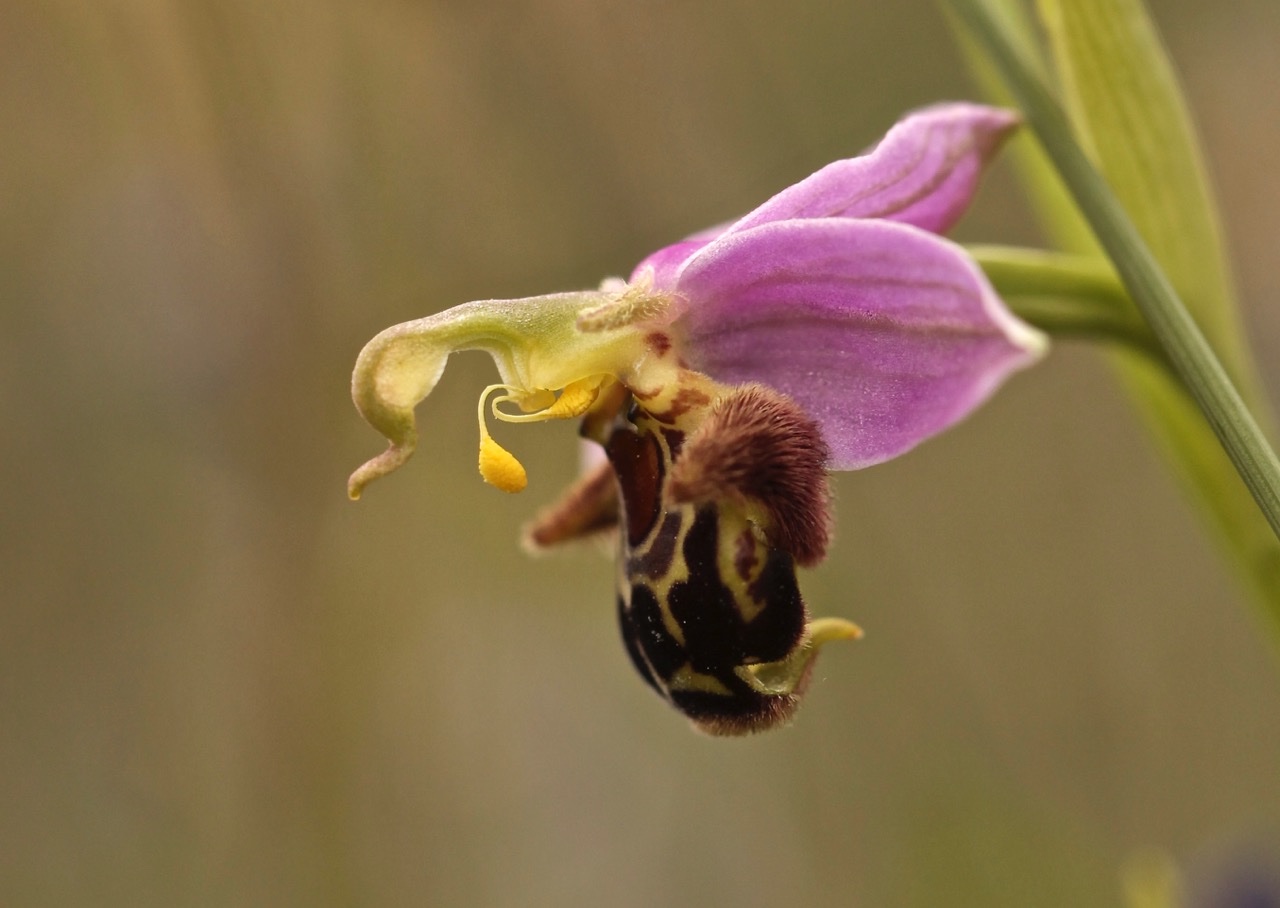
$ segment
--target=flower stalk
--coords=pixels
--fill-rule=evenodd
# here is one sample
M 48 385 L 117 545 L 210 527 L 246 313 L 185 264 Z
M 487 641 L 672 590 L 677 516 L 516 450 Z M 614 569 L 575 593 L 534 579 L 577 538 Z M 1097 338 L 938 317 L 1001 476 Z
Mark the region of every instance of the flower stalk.
M 967 248 L 1015 315 L 1053 336 L 1115 342 L 1150 357 L 1162 359 L 1163 355 L 1141 315 L 1134 307 L 1122 283 L 1107 262 L 1096 257 L 1038 249 L 991 245 L 971 245 Z

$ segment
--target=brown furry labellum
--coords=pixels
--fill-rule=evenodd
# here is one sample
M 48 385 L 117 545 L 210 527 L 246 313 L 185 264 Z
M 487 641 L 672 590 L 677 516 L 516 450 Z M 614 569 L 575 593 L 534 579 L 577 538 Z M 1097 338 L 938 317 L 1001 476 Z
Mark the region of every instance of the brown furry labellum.
M 755 501 L 772 516 L 772 526 L 766 530 L 775 546 L 790 553 L 798 564 L 809 567 L 823 560 L 832 535 L 829 480 L 827 475 L 828 449 L 816 423 L 790 398 L 761 385 L 746 385 L 716 403 L 705 421 L 686 441 L 668 479 L 667 494 L 674 503 L 708 502 L 726 498 Z
M 526 539 L 539 548 L 616 525 L 619 553 L 617 608 L 623 639 L 633 665 L 644 680 L 705 733 L 740 736 L 788 722 L 808 685 L 817 649 L 828 640 L 858 637 L 858 628 L 835 618 L 810 622 L 795 576 L 795 565 L 820 562 L 831 537 L 830 492 L 826 470 L 828 450 L 816 424 L 788 397 L 759 385 L 744 385 L 716 398 L 705 385 L 680 388 L 658 407 L 634 394 L 629 402 L 612 401 L 584 422 L 584 433 L 602 443 L 610 463 L 583 477 L 558 504 L 536 518 Z

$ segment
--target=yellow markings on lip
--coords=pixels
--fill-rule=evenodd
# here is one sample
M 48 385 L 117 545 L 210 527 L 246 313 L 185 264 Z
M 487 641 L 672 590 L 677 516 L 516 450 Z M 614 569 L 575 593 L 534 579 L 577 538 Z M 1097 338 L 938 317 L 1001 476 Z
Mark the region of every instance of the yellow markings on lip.
M 711 675 L 696 671 L 689 663 L 685 663 L 672 676 L 668 684 L 669 690 L 684 692 L 701 692 L 727 696 L 732 696 L 733 692 L 720 680 Z

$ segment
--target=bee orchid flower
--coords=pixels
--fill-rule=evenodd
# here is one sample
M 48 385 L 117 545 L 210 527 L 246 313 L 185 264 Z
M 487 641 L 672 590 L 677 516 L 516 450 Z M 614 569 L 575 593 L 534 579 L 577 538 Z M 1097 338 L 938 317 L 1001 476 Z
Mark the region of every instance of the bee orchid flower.
M 784 723 L 795 711 L 822 643 L 861 636 L 856 626 L 839 618 L 810 619 L 796 584 L 794 565 L 815 565 L 825 554 L 831 528 L 827 471 L 863 468 L 897 456 L 969 415 L 1011 374 L 1033 362 L 1046 348 L 1043 335 L 1011 315 L 965 250 L 939 235 L 961 217 L 985 166 L 1018 121 L 1010 112 L 954 102 L 905 116 L 869 153 L 826 166 L 737 220 L 692 236 L 645 257 L 627 280 L 609 279 L 596 290 L 466 304 L 382 331 L 362 350 L 353 373 L 353 398 L 362 415 L 391 442 L 388 449 L 352 474 L 349 495 L 403 464 L 416 448 L 415 406 L 433 390 L 451 353 L 476 348 L 492 355 L 501 381 L 484 388 L 479 400 L 480 473 L 487 482 L 513 493 L 526 485 L 525 469 L 488 432 L 488 417 L 510 423 L 581 418 L 583 435 L 601 445 L 608 456 L 528 528 L 530 544 L 544 547 L 617 525 L 619 544 L 618 614 L 627 650 L 640 676 L 704 732 L 738 735 Z

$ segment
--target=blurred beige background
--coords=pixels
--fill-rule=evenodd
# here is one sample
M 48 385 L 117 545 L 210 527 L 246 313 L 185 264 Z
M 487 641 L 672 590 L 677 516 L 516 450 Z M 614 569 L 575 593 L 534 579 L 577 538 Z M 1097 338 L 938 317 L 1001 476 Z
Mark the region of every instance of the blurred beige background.
M 515 545 L 519 525 L 574 474 L 576 442 L 567 424 L 506 432 L 533 478 L 526 494 L 505 498 L 474 476 L 475 396 L 492 373 L 483 356 L 458 356 L 422 413 L 425 443 L 409 467 L 352 505 L 343 494 L 347 472 L 382 446 L 348 401 L 348 373 L 361 344 L 384 326 L 471 299 L 589 287 L 684 233 L 740 213 L 814 168 L 870 144 L 905 108 L 974 94 L 936 8 L 928 2 L 449 2 L 297 0 L 6 0 L 0 13 L 0 636 L 0 903 L 7 905 L 1116 906 L 1123 867 L 1145 847 L 1166 849 L 1200 885 L 1274 843 L 1280 823 L 1280 663 L 1186 503 L 1149 449 L 1095 349 L 1064 344 L 966 425 L 892 464 L 839 478 L 839 540 L 830 562 L 801 579 L 814 611 L 852 617 L 869 631 L 863 643 L 829 651 L 795 727 L 744 742 L 699 738 L 632 674 L 614 628 L 610 561 L 589 548 L 531 561 Z M 1280 174 L 1280 7 L 1271 0 L 1160 0 L 1154 6 L 1201 122 L 1259 360 L 1280 399 Z M 960 238 L 1036 242 L 1010 172 L 990 177 Z

